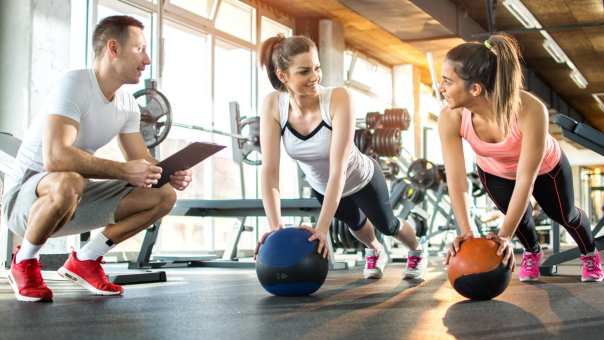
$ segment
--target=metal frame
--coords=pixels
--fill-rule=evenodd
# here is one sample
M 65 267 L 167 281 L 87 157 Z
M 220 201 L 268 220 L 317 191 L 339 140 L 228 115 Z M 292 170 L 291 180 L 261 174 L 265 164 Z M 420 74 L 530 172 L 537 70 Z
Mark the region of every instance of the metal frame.
M 178 201 L 169 216 L 221 217 L 236 217 L 242 220 L 240 226 L 236 229 L 236 233 L 225 252 L 226 259 L 223 255 L 223 260 L 218 260 L 214 257 L 203 256 L 199 258 L 193 258 L 163 257 L 166 261 L 151 262 L 150 258 L 158 235 L 161 222 L 157 222 L 147 230 L 136 262 L 129 264 L 130 269 L 140 269 L 178 267 L 192 267 L 207 266 L 226 267 L 254 267 L 254 262 L 238 262 L 236 257 L 237 251 L 237 245 L 242 232 L 247 230 L 244 223 L 246 217 L 253 216 L 266 216 L 261 199 L 208 200 L 186 199 Z M 317 217 L 321 207 L 316 199 L 282 199 L 281 204 L 281 212 L 283 216 L 290 216 L 299 217 L 312 216 Z M 330 261 L 334 269 L 333 249 L 330 248 Z M 331 248 L 331 242 L 327 243 Z

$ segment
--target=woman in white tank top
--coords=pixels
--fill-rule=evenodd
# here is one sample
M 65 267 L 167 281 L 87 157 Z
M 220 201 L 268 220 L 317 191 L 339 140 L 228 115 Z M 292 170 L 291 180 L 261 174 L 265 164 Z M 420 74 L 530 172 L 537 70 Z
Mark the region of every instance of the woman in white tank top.
M 380 278 L 388 259 L 383 247 L 375 237 L 374 226 L 384 234 L 393 236 L 410 248 L 405 278 L 421 278 L 427 260 L 416 238 L 414 228 L 407 222 L 401 223 L 393 214 L 384 177 L 375 161 L 362 154 L 354 144 L 355 118 L 352 111 L 350 94 L 344 87 L 326 88 L 320 87 L 321 71 L 316 46 L 309 38 L 298 36 L 287 38 L 276 36 L 265 41 L 262 46 L 260 59 L 276 92 L 271 93 L 265 98 L 262 111 L 260 134 L 262 149 L 261 187 L 264 207 L 271 230 L 261 238 L 259 246 L 270 233 L 282 227 L 280 210 L 279 179 L 280 145 L 282 139 L 287 154 L 296 160 L 313 190 L 313 195 L 321 202 L 322 206 L 315 228 L 306 227 L 312 234 L 309 241 L 318 240 L 319 244 L 317 251 L 328 257 L 327 235 L 332 219 L 336 217 L 346 223 L 354 236 L 368 248 L 364 273 L 365 278 Z

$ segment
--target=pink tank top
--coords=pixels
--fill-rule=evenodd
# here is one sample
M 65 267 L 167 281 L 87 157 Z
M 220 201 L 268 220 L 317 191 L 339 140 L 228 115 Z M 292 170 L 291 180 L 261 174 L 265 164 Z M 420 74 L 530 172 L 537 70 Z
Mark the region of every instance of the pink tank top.
M 468 110 L 464 108 L 462 112 L 462 118 L 460 135 L 469 143 L 476 154 L 477 160 L 477 165 L 484 171 L 491 174 L 508 179 L 515 180 L 520 153 L 522 140 L 522 135 L 517 123 L 517 119 L 513 119 L 510 134 L 503 141 L 496 143 L 490 143 L 482 141 L 475 132 L 472 122 L 472 113 Z M 539 175 L 549 172 L 558 164 L 561 156 L 561 150 L 557 141 L 548 133 L 546 138 L 545 151 L 544 156 L 539 171 Z

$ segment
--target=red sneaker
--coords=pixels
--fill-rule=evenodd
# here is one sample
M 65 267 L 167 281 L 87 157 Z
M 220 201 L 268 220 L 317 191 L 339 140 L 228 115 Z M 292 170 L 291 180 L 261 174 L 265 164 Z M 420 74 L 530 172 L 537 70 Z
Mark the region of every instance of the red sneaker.
M 109 281 L 101 265 L 102 261 L 102 257 L 100 257 L 96 260 L 86 260 L 82 261 L 78 260 L 75 251 L 72 251 L 69 257 L 63 266 L 58 269 L 58 274 L 74 282 L 93 293 L 97 295 L 121 295 L 123 292 L 123 288 L 119 285 L 114 284 Z
M 13 256 L 10 271 L 8 277 L 9 283 L 14 292 L 17 300 L 29 302 L 46 301 L 52 301 L 53 293 L 46 285 L 41 274 L 41 266 L 38 259 L 32 259 L 24 260 L 17 264 L 16 261 L 16 252 Z

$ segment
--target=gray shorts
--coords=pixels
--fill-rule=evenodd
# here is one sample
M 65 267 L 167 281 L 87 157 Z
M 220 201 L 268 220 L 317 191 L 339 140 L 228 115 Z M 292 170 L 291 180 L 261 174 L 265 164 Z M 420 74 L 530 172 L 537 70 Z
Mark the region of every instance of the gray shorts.
M 78 206 L 72 219 L 50 237 L 56 237 L 81 233 L 115 223 L 115 212 L 121 199 L 134 189 L 127 182 L 119 180 L 86 180 L 85 188 Z M 5 224 L 15 233 L 23 238 L 27 226 L 29 213 L 32 206 L 38 198 L 36 191 L 38 185 L 42 178 L 46 176 L 48 172 L 38 173 L 34 171 L 28 170 L 18 184 L 9 189 L 3 196 L 2 215 Z

